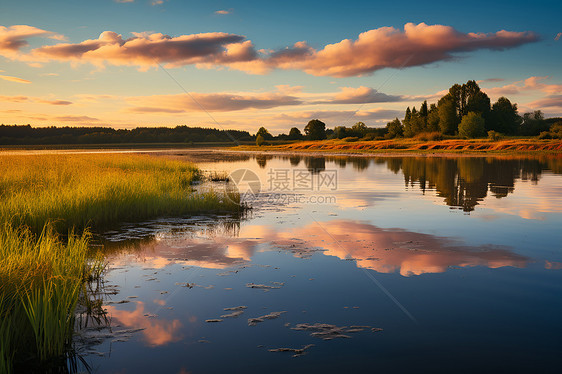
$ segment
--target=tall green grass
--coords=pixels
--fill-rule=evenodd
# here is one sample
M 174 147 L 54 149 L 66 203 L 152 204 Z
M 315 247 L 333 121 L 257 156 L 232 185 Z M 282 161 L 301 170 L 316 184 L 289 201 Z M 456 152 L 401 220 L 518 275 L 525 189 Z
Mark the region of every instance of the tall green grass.
M 236 211 L 240 209 L 236 201 L 225 199 L 221 192 L 194 193 L 190 185 L 201 176 L 194 164 L 142 155 L 108 154 L 92 154 L 62 155 L 48 155 L 0 156 L 0 222 L 13 222 L 16 226 L 25 225 L 39 233 L 47 222 L 52 221 L 56 230 L 64 233 L 70 229 L 88 227 L 97 228 L 106 227 L 117 222 L 139 220 L 159 216 L 176 216 L 194 213 L 224 211 Z
M 15 363 L 47 362 L 64 356 L 71 344 L 73 331 L 76 305 L 83 290 L 84 283 L 90 277 L 92 264 L 87 259 L 89 235 L 86 231 L 81 236 L 69 235 L 66 243 L 60 241 L 59 236 L 48 226 L 38 237 L 26 229 L 13 227 L 5 222 L 0 230 L 0 373 L 10 373 Z
M 90 235 L 87 228 L 99 229 L 124 221 L 134 221 L 160 216 L 177 216 L 203 212 L 236 211 L 240 209 L 238 196 L 214 192 L 196 193 L 191 184 L 200 178 L 200 172 L 193 164 L 140 155 L 102 154 L 59 155 L 28 155 L 16 156 L 0 155 L 0 373 L 9 373 L 38 367 L 43 370 L 53 364 L 65 366 L 75 326 L 75 310 L 80 301 L 89 310 L 101 305 L 98 300 L 88 306 L 86 284 L 101 273 L 100 261 L 92 261 L 88 254 Z

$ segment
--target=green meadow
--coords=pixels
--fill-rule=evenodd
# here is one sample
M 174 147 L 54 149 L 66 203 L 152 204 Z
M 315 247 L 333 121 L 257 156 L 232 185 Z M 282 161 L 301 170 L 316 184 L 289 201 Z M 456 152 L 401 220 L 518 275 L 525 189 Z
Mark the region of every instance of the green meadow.
M 179 216 L 199 213 L 222 212 L 234 212 L 241 209 L 236 199 L 227 199 L 219 192 L 197 193 L 191 185 L 201 178 L 201 173 L 194 164 L 140 155 L 106 154 L 57 154 L 53 155 L 0 155 L 0 374 L 39 367 L 43 369 L 58 365 L 64 365 L 71 347 L 75 323 L 75 312 L 79 301 L 87 299 L 87 282 L 100 275 L 103 261 L 89 249 L 90 233 L 127 221 L 134 221 L 164 216 Z

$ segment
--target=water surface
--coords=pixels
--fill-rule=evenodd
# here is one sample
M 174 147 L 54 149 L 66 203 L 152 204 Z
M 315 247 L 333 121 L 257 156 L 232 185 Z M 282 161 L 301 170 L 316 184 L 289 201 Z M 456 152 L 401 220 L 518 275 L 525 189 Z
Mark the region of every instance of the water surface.
M 106 307 L 111 317 L 111 328 L 88 332 L 101 338 L 82 352 L 95 373 L 133 373 L 316 372 L 320 373 L 365 372 L 557 372 L 561 364 L 562 340 L 562 159 L 558 157 L 313 157 L 174 152 L 158 156 L 196 160 L 205 171 L 253 170 L 262 185 L 257 196 L 246 195 L 254 208 L 242 216 L 225 215 L 175 218 L 123 225 L 102 235 L 110 259 L 106 282 L 113 294 L 106 298 Z M 310 190 L 293 179 L 309 175 L 315 183 Z M 328 175 L 336 175 L 336 185 L 325 182 Z M 212 188 L 226 188 L 219 181 Z

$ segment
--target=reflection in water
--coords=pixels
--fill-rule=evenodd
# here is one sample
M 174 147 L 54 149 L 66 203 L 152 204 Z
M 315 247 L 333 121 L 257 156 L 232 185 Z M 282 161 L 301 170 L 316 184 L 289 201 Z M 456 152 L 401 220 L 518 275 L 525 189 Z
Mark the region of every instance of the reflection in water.
M 384 164 L 391 172 L 403 174 L 406 187 L 418 185 L 424 194 L 428 189 L 437 191 L 438 196 L 443 197 L 446 204 L 451 207 L 461 209 L 465 212 L 471 212 L 488 194 L 497 198 L 503 198 L 514 192 L 516 180 L 527 181 L 536 184 L 545 170 L 549 170 L 557 174 L 562 174 L 562 157 L 545 155 L 538 157 L 410 157 L 372 157 L 310 156 L 290 156 L 290 162 L 292 166 L 297 166 L 302 158 L 306 166 L 312 173 L 317 173 L 326 169 L 326 162 L 331 162 L 343 169 L 350 163 L 355 170 L 362 172 L 366 172 L 372 164 Z M 259 155 L 255 158 L 260 168 L 265 168 L 267 162 L 272 156 Z
M 151 346 L 159 346 L 178 341 L 183 338 L 180 332 L 183 324 L 177 319 L 170 321 L 161 318 L 157 319 L 145 312 L 144 303 L 138 300 L 134 311 L 119 310 L 115 306 L 109 305 L 105 306 L 113 321 L 131 329 L 142 329 L 143 338 L 146 343 Z
M 355 259 L 359 267 L 367 268 L 383 273 L 391 273 L 397 271 L 404 276 L 418 275 L 426 273 L 441 273 L 454 266 L 460 267 L 483 266 L 494 268 L 506 266 L 525 267 L 529 260 L 525 257 L 513 253 L 505 249 L 485 246 L 475 247 L 463 246 L 451 239 L 399 229 L 384 229 L 370 224 L 345 220 L 338 220 L 320 223 L 321 228 L 315 223 L 278 235 L 278 237 L 289 237 L 308 238 L 303 243 L 307 248 L 314 247 L 325 249 L 325 254 L 335 256 L 341 259 Z
M 241 265 L 250 262 L 260 244 L 271 250 L 286 250 L 298 257 L 310 257 L 313 253 L 319 252 L 342 259 L 353 259 L 357 261 L 357 266 L 374 270 L 383 273 L 399 272 L 403 276 L 445 272 L 450 267 L 460 267 L 483 266 L 490 268 L 496 268 L 506 266 L 525 267 L 529 260 L 525 257 L 511 252 L 503 248 L 488 246 L 465 246 L 452 239 L 398 229 L 385 229 L 366 223 L 350 220 L 333 220 L 280 231 L 273 226 L 255 225 L 242 226 L 238 237 L 226 236 L 205 237 L 191 233 L 180 235 L 161 232 L 156 235 L 154 240 L 137 245 L 135 251 L 138 261 L 148 268 L 161 268 L 173 264 L 178 264 L 213 269 L 222 269 Z M 112 260 L 113 265 L 123 265 L 131 262 L 131 258 L 123 257 L 123 264 L 117 258 Z

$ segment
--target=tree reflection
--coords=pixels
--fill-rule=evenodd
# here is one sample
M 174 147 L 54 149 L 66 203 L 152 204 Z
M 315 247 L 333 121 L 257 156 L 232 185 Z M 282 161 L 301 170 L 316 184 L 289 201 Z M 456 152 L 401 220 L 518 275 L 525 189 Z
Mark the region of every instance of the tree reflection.
M 399 158 L 378 159 L 376 163 L 384 162 L 391 171 L 403 173 L 406 187 L 418 185 L 423 192 L 427 189 L 435 189 L 440 197 L 444 198 L 447 205 L 461 209 L 466 212 L 471 212 L 489 193 L 496 198 L 502 198 L 513 192 L 516 180 L 526 180 L 536 183 L 545 169 L 550 169 L 556 172 L 560 172 L 560 158 L 548 159 L 508 158 L 457 157 L 453 158 L 441 157 L 405 157 Z

